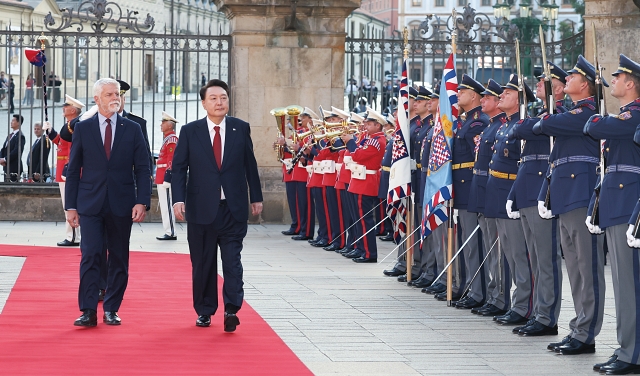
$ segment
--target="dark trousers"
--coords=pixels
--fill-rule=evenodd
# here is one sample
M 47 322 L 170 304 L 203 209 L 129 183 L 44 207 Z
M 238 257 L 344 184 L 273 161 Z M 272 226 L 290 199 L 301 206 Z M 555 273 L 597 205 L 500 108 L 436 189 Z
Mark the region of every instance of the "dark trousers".
M 241 308 L 244 294 L 243 287 L 243 268 L 241 262 L 241 251 L 243 247 L 243 240 L 247 232 L 247 223 L 235 221 L 225 201 L 222 200 L 215 219 L 211 224 L 204 225 L 192 223 L 188 223 L 187 232 L 192 268 L 192 282 L 194 309 L 198 315 L 214 315 L 218 307 L 218 298 L 217 249 L 220 248 L 223 274 L 223 300 L 226 312 L 235 313 Z
M 297 195 L 296 186 L 297 182 L 290 181 L 285 183 L 286 193 L 287 200 L 292 221 L 290 227 L 289 231 L 299 233 L 301 228 L 300 225 L 300 211 L 298 206 L 296 197 Z
M 315 203 L 315 207 L 318 220 L 318 233 L 317 240 L 322 243 L 329 243 L 331 239 L 330 240 L 331 232 L 329 227 L 331 222 L 328 219 L 328 214 L 326 198 L 326 187 L 316 187 L 312 189 L 313 196 Z
M 358 224 L 355 224 L 359 219 L 358 213 L 357 200 L 357 195 L 347 191 L 346 196 L 346 206 L 348 211 L 349 211 L 352 222 L 354 224 L 351 228 L 348 232 L 349 239 L 347 245 L 350 249 L 354 249 L 358 248 L 356 243 L 354 244 L 355 240 L 359 238 L 359 228 Z M 359 250 L 362 251 L 362 249 Z
M 310 188 L 307 188 L 305 182 L 294 182 L 296 191 L 296 204 L 298 209 L 299 217 L 300 234 L 309 237 L 313 237 L 315 230 L 315 209 L 314 202 L 311 196 L 311 192 Z
M 334 187 L 328 186 L 326 188 L 326 197 L 328 209 L 331 232 L 331 243 L 336 243 L 341 248 L 343 248 L 345 244 L 345 236 L 342 234 L 345 228 L 344 226 L 343 215 L 341 205 L 341 198 L 338 191 Z
M 128 282 L 129 250 L 129 245 L 132 222 L 131 216 L 119 217 L 112 214 L 106 197 L 103 207 L 97 215 L 90 215 L 79 213 L 81 225 L 86 236 L 82 237 L 80 246 L 82 254 L 80 268 L 80 282 L 78 299 L 80 310 L 89 309 L 97 310 L 101 273 L 101 267 L 103 263 L 107 263 L 107 276 L 106 281 L 109 288 L 105 296 L 103 307 L 105 311 L 118 311 L 120 307 Z M 105 243 L 109 250 L 108 263 L 104 257 Z
M 341 199 L 342 211 L 344 220 L 344 224 L 347 238 L 345 242 L 345 247 L 354 248 L 350 245 L 356 240 L 355 233 L 356 229 L 353 225 L 358 218 L 354 218 L 354 212 L 352 203 L 353 201 L 353 194 L 347 191 L 349 186 L 347 184 L 343 190 L 338 190 Z
M 374 220 L 374 213 L 370 212 L 379 201 L 376 196 L 367 196 L 358 194 L 356 197 L 356 203 L 357 203 L 359 223 L 354 227 L 357 227 L 357 238 L 363 237 L 357 242 L 357 248 L 364 251 L 364 258 L 377 258 L 377 247 L 375 233 L 373 229 L 375 225 Z M 363 236 L 366 232 L 367 236 Z

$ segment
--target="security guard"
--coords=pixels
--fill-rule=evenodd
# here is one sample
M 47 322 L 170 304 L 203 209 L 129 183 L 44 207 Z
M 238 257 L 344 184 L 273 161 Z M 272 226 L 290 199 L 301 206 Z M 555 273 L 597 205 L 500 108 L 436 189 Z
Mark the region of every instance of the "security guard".
M 493 154 L 489 167 L 489 174 L 486 191 L 492 193 L 486 196 L 484 214 L 486 218 L 495 218 L 498 232 L 499 246 L 507 261 L 512 280 L 516 287 L 512 299 L 512 308 L 504 315 L 494 316 L 495 321 L 503 325 L 516 325 L 526 323 L 532 312 L 531 296 L 532 292 L 532 281 L 527 249 L 521 224 L 519 219 L 514 220 L 509 218 L 506 211 L 506 201 L 517 174 L 521 151 L 521 142 L 514 138 L 509 138 L 509 133 L 520 119 L 519 106 L 518 75 L 513 75 L 508 83 L 503 86 L 503 92 L 500 96 L 499 108 L 507 114 L 508 121 L 501 126 L 496 133 Z M 535 98 L 530 88 L 523 82 L 525 94 L 528 102 L 534 102 Z
M 365 124 L 367 131 L 367 136 L 357 145 L 354 137 L 350 135 L 341 136 L 343 141 L 351 152 L 354 164 L 350 167 L 352 172 L 349 191 L 356 195 L 359 221 L 356 225 L 358 238 L 362 237 L 359 241 L 356 249 L 364 251 L 362 255 L 352 260 L 357 263 L 377 263 L 377 248 L 375 235 L 373 231 L 374 223 L 374 216 L 371 211 L 376 203 L 380 177 L 380 168 L 386 145 L 386 140 L 382 128 L 387 122 L 383 116 L 370 108 L 366 116 Z
M 472 182 L 476 148 L 479 143 L 480 135 L 489 124 L 489 117 L 482 112 L 480 102 L 484 86 L 465 73 L 458 87 L 458 104 L 466 117 L 460 119 L 461 124 L 454 138 L 452 168 L 453 172 L 454 206 L 458 213 L 458 225 L 463 243 L 471 237 L 471 238 L 463 250 L 465 268 L 461 267 L 460 294 L 468 286 L 477 270 L 481 269 L 469 290 L 467 297 L 455 304 L 457 308 L 471 309 L 482 306 L 486 297 L 486 285 L 487 277 L 486 269 L 480 266 L 484 258 L 484 253 L 479 234 L 471 235 L 478 225 L 477 213 L 468 212 L 469 193 Z
M 533 125 L 548 113 L 546 109 L 537 117 L 521 120 L 512 130 L 510 136 L 525 141 L 516 180 L 510 192 L 506 209 L 511 218 L 520 216 L 534 279 L 533 310 L 530 320 L 523 326 L 513 328 L 513 332 L 525 336 L 557 335 L 557 321 L 560 313 L 562 284 L 562 270 L 557 223 L 556 219 L 547 220 L 540 217 L 537 208 L 537 198 L 549 167 L 550 139 L 545 135 L 535 135 L 532 131 Z M 553 95 L 556 107 L 554 113 L 566 112 L 563 103 L 567 73 L 555 64 L 548 62 Z M 539 78 L 535 95 L 545 103 L 545 77 L 543 73 Z M 513 211 L 511 207 L 517 207 L 519 211 Z
M 604 116 L 596 115 L 591 117 L 584 128 L 585 133 L 596 139 L 605 140 L 604 149 L 606 164 L 605 174 L 600 187 L 598 211 L 599 215 L 599 225 L 592 225 L 590 215 L 586 223 L 592 235 L 605 231 L 611 262 L 612 278 L 615 300 L 617 336 L 619 347 L 607 362 L 593 366 L 608 375 L 617 375 L 633 373 L 640 373 L 640 341 L 638 319 L 638 305 L 640 301 L 640 277 L 638 271 L 640 264 L 640 250 L 629 247 L 626 240 L 627 222 L 640 194 L 640 146 L 631 141 L 640 120 L 640 65 L 623 55 L 619 55 L 619 69 L 613 73 L 611 94 L 623 104 L 618 115 Z M 591 198 L 588 214 L 592 213 L 596 195 Z
M 498 250 L 497 240 L 498 236 L 496 219 L 485 217 L 484 212 L 487 192 L 486 188 L 490 163 L 493 155 L 493 148 L 497 132 L 507 121 L 506 114 L 498 107 L 500 96 L 503 91 L 502 87 L 491 78 L 482 94 L 481 104 L 483 113 L 489 117 L 490 123 L 480 135 L 479 143 L 476 149 L 476 161 L 474 165 L 472 182 L 469 194 L 470 196 L 467 211 L 478 214 L 478 221 L 482 234 L 483 243 L 487 260 L 485 264 L 488 270 L 487 297 L 483 306 L 471 309 L 472 313 L 484 316 L 497 316 L 505 314 L 510 306 L 511 277 L 506 266 L 506 257 Z
M 547 181 L 544 182 L 540 192 L 538 205 L 540 214 L 543 218 L 557 214 L 560 239 L 573 298 L 576 315 L 569 323 L 570 333 L 561 342 L 548 344 L 548 349 L 567 355 L 595 352 L 595 338 L 600 331 L 603 319 L 605 290 L 604 271 L 603 236 L 592 235 L 584 224 L 590 199 L 598 177 L 597 168 L 600 161 L 600 147 L 598 141 L 583 133 L 585 124 L 590 117 L 596 113 L 596 104 L 593 97 L 595 93 L 595 67 L 580 55 L 574 68 L 568 71 L 564 92 L 569 95 L 574 104 L 571 110 L 562 114 L 546 115 L 533 129 L 533 133 L 543 133 L 556 139 L 550 158 L 551 173 L 549 187 L 551 211 L 544 206 L 544 199 L 547 193 Z
M 132 87 L 126 82 L 121 80 L 117 80 L 120 85 L 120 100 L 121 104 L 118 113 L 119 115 L 135 122 L 139 124 L 141 128 L 147 147 L 150 162 L 150 166 L 153 166 L 154 161 L 151 153 L 149 140 L 147 132 L 147 121 L 141 117 L 132 113 L 125 111 L 126 99 L 126 92 Z M 153 177 L 150 178 L 153 180 Z
M 66 178 L 63 173 L 67 164 L 68 164 L 71 146 L 71 142 L 70 137 L 66 140 L 57 132 L 52 128 L 50 123 L 46 122 L 43 127 L 52 142 L 57 145 L 56 181 L 59 186 L 63 208 L 65 203 L 65 184 Z M 63 115 L 65 119 L 65 123 L 62 128 L 66 128 L 70 136 L 72 133 L 72 129 L 79 120 L 80 114 L 85 105 L 70 96 L 65 94 L 65 102 L 62 107 Z M 80 227 L 74 228 L 65 220 L 66 235 L 64 240 L 56 244 L 59 246 L 78 246 L 81 238 Z
M 156 237 L 157 240 L 177 240 L 175 228 L 175 218 L 173 212 L 173 207 L 171 197 L 171 166 L 176 145 L 178 141 L 178 137 L 176 136 L 175 127 L 178 122 L 176 119 L 164 111 L 162 111 L 160 128 L 163 134 L 163 139 L 156 166 L 156 175 L 155 182 L 157 186 L 158 197 L 160 206 L 164 233 L 162 236 Z

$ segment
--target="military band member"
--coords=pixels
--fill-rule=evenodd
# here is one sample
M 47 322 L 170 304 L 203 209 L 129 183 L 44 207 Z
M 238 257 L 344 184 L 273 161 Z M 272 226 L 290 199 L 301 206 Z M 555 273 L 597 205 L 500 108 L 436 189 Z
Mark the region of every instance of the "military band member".
M 464 115 L 460 120 L 460 126 L 454 139 L 453 154 L 454 207 L 458 213 L 458 224 L 463 242 L 467 240 L 478 225 L 478 218 L 476 213 L 468 211 L 468 204 L 470 200 L 470 190 L 472 185 L 475 151 L 479 143 L 480 135 L 489 124 L 489 117 L 482 112 L 480 100 L 485 89 L 483 85 L 469 76 L 464 74 L 458 88 L 458 104 Z M 455 304 L 456 308 L 470 309 L 482 306 L 486 298 L 487 269 L 480 265 L 484 259 L 484 249 L 480 241 L 480 237 L 477 232 L 463 249 L 464 269 L 461 274 L 460 284 L 463 289 L 469 286 L 477 270 L 481 270 L 470 286 L 467 296 Z
M 310 189 L 307 186 L 309 175 L 306 168 L 306 160 L 305 155 L 308 155 L 309 147 L 312 143 L 313 139 L 313 133 L 303 138 L 298 138 L 298 143 L 293 145 L 294 156 L 298 154 L 301 148 L 303 149 L 302 158 L 296 163 L 292 172 L 292 179 L 296 188 L 296 204 L 300 219 L 300 233 L 292 237 L 293 240 L 312 240 L 315 232 L 315 208 Z M 301 122 L 299 129 L 300 134 L 310 131 L 313 125 L 312 120 L 318 116 L 309 108 L 305 107 L 299 118 Z
M 386 145 L 386 140 L 382 128 L 387 122 L 381 114 L 369 108 L 365 122 L 367 137 L 357 144 L 354 137 L 350 135 L 345 135 L 341 138 L 352 154 L 354 164 L 351 167 L 352 175 L 348 190 L 356 195 L 359 221 L 356 225 L 357 231 L 356 236 L 363 237 L 357 243 L 356 251 L 362 251 L 361 256 L 352 260 L 357 263 L 377 263 L 377 249 L 375 233 L 373 232 L 374 224 L 374 215 L 371 211 L 376 204 L 380 177 L 380 168 Z
M 497 241 L 498 236 L 497 229 L 497 223 L 495 218 L 488 218 L 484 215 L 486 198 L 492 192 L 487 192 L 488 171 L 493 154 L 493 148 L 497 132 L 507 121 L 506 113 L 498 107 L 503 88 L 495 81 L 490 79 L 485 90 L 482 92 L 481 105 L 483 113 L 489 117 L 489 124 L 480 135 L 479 143 L 475 151 L 476 159 L 474 166 L 469 202 L 467 210 L 474 213 L 478 213 L 478 222 L 480 226 L 485 252 L 488 252 L 486 264 L 488 270 L 487 297 L 484 306 L 473 308 L 470 312 L 484 316 L 495 316 L 504 315 L 511 306 L 511 279 L 508 269 L 506 259 L 500 250 Z
M 511 79 L 503 88 L 503 92 L 500 97 L 499 108 L 507 114 L 508 121 L 501 126 L 496 133 L 493 154 L 489 167 L 489 176 L 487 182 L 487 192 L 491 193 L 486 196 L 484 216 L 488 218 L 495 218 L 501 250 L 505 256 L 515 289 L 512 298 L 512 307 L 506 314 L 494 317 L 495 321 L 503 325 L 515 325 L 527 323 L 533 309 L 531 299 L 533 284 L 526 245 L 522 227 L 519 219 L 509 219 L 506 210 L 507 197 L 516 178 L 521 151 L 521 141 L 509 137 L 510 131 L 520 119 L 519 107 L 518 76 L 514 74 Z M 535 98 L 530 88 L 524 83 L 525 94 L 529 103 L 534 102 Z
M 604 116 L 595 115 L 590 118 L 583 131 L 595 139 L 605 140 L 604 147 L 606 166 L 605 174 L 600 187 L 598 212 L 599 216 L 599 225 L 592 225 L 590 215 L 586 223 L 591 233 L 597 234 L 605 230 L 611 262 L 611 271 L 615 300 L 617 336 L 619 347 L 607 362 L 595 365 L 594 368 L 608 375 L 619 375 L 633 373 L 640 373 L 640 342 L 638 318 L 638 305 L 640 301 L 640 276 L 638 270 L 640 266 L 640 250 L 629 247 L 626 240 L 627 222 L 640 194 L 640 146 L 633 142 L 633 136 L 640 121 L 640 65 L 624 55 L 620 55 L 618 68 L 611 82 L 611 94 L 622 104 L 619 115 Z M 587 213 L 591 215 L 595 199 L 594 193 Z
M 546 115 L 533 129 L 534 133 L 543 133 L 556 139 L 550 158 L 551 176 L 549 186 L 551 211 L 545 208 L 544 199 L 547 193 L 547 182 L 543 183 L 540 193 L 538 203 L 540 215 L 544 218 L 557 214 L 560 239 L 573 298 L 576 316 L 569 322 L 570 333 L 559 342 L 549 344 L 548 349 L 566 355 L 570 355 L 595 352 L 595 338 L 599 333 L 603 322 L 605 290 L 604 271 L 603 237 L 591 234 L 584 224 L 590 199 L 598 177 L 597 168 L 600 161 L 600 149 L 598 141 L 583 133 L 586 121 L 596 113 L 595 92 L 595 67 L 580 55 L 574 68 L 568 71 L 564 92 L 569 95 L 573 103 L 572 109 L 562 114 Z
M 57 145 L 56 182 L 58 182 L 63 208 L 65 204 L 65 194 L 66 176 L 64 175 L 65 169 L 69 161 L 70 150 L 72 144 L 70 139 L 66 140 L 62 137 L 62 130 L 67 131 L 69 135 L 73 134 L 72 129 L 79 120 L 80 114 L 85 105 L 68 95 L 65 95 L 65 102 L 62 108 L 65 123 L 62 127 L 60 134 L 53 129 L 50 123 L 46 122 L 43 127 L 47 133 L 50 140 Z M 65 220 L 66 235 L 64 240 L 56 244 L 59 246 L 79 246 L 80 242 L 80 226 L 74 228 Z
M 514 218 L 520 216 L 534 278 L 533 303 L 533 310 L 530 320 L 523 326 L 514 328 L 512 332 L 527 336 L 557 335 L 557 323 L 560 311 L 562 286 L 562 272 L 557 220 L 553 219 L 547 220 L 540 217 L 537 207 L 538 194 L 547 174 L 550 149 L 550 140 L 548 136 L 534 134 L 532 128 L 547 112 L 547 108 L 537 117 L 521 120 L 512 131 L 510 136 L 525 141 L 516 180 L 509 194 L 506 210 Z M 555 64 L 548 62 L 551 77 L 552 91 L 556 106 L 554 113 L 567 112 L 563 105 L 567 73 Z M 536 96 L 545 103 L 545 78 L 544 73 L 539 79 L 536 89 Z M 512 207 L 519 209 L 513 212 Z
M 176 119 L 164 111 L 162 113 L 160 128 L 163 134 L 163 139 L 156 166 L 156 173 L 155 182 L 157 186 L 158 197 L 164 232 L 162 236 L 156 237 L 157 240 L 177 240 L 175 228 L 175 220 L 171 198 L 171 167 L 174 153 L 178 138 L 175 131 L 175 127 L 178 122 Z

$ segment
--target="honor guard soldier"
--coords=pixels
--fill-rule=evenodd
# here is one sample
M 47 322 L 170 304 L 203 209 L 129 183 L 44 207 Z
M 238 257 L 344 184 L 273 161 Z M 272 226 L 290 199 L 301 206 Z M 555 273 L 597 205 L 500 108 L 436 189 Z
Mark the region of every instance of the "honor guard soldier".
M 561 307 L 562 275 L 561 258 L 558 233 L 557 220 L 553 218 L 549 220 L 540 217 L 537 207 L 538 194 L 547 174 L 550 149 L 550 138 L 544 134 L 538 135 L 533 133 L 533 126 L 549 112 L 546 108 L 537 117 L 521 120 L 511 131 L 510 137 L 524 141 L 517 177 L 510 192 L 506 209 L 511 218 L 520 217 L 534 278 L 533 303 L 533 311 L 530 319 L 526 325 L 514 328 L 512 332 L 526 336 L 557 335 L 557 323 Z M 548 62 L 552 89 L 552 93 L 545 93 L 545 75 L 540 75 L 535 95 L 545 103 L 548 95 L 552 95 L 556 105 L 553 113 L 566 113 L 563 104 L 567 73 L 555 64 Z M 513 213 L 512 207 L 518 207 L 517 211 Z
M 628 246 L 626 234 L 628 220 L 640 194 L 640 146 L 634 143 L 632 139 L 640 119 L 640 65 L 624 55 L 620 55 L 618 68 L 611 82 L 611 94 L 622 104 L 619 115 L 604 116 L 595 115 L 590 118 L 584 129 L 585 133 L 596 139 L 604 140 L 604 155 L 606 163 L 605 175 L 600 185 L 598 206 L 597 210 L 599 221 L 597 225 L 592 224 L 591 215 L 594 211 L 596 193 L 592 196 L 586 223 L 591 233 L 596 234 L 605 231 L 611 262 L 611 271 L 615 300 L 617 339 L 620 346 L 606 363 L 595 364 L 594 368 L 608 375 L 619 375 L 633 373 L 640 373 L 640 337 L 639 332 L 640 276 L 638 272 L 640 265 L 640 250 Z
M 604 270 L 603 237 L 591 234 L 584 223 L 587 216 L 587 209 L 598 177 L 597 168 L 600 161 L 600 149 L 599 142 L 588 135 L 584 134 L 584 126 L 588 119 L 596 113 L 595 92 L 595 67 L 580 55 L 574 68 L 569 70 L 564 91 L 569 95 L 574 104 L 571 110 L 562 114 L 547 115 L 532 128 L 535 133 L 543 133 L 556 139 L 550 158 L 551 177 L 544 182 L 540 192 L 538 205 L 540 214 L 544 219 L 557 214 L 560 239 L 573 298 L 576 316 L 569 322 L 570 332 L 562 341 L 549 344 L 548 349 L 567 355 L 595 352 L 595 338 L 599 333 L 603 322 L 605 289 Z M 544 201 L 547 194 L 548 186 L 551 211 L 546 208 Z
M 298 143 L 293 145 L 293 150 L 297 157 L 298 153 L 301 158 L 294 164 L 291 178 L 295 185 L 296 195 L 296 206 L 298 210 L 299 216 L 300 233 L 292 237 L 293 240 L 312 240 L 315 229 L 315 209 L 311 195 L 311 191 L 307 186 L 307 182 L 309 178 L 305 164 L 306 160 L 304 157 L 308 151 L 313 139 L 313 134 L 309 133 L 312 128 L 312 119 L 317 116 L 313 111 L 305 107 L 299 118 L 301 122 L 299 129 Z M 304 137 L 299 136 L 308 134 Z
M 175 228 L 175 221 L 171 196 L 171 166 L 176 145 L 178 141 L 178 137 L 176 136 L 175 127 L 178 122 L 176 119 L 164 111 L 162 113 L 160 128 L 163 134 L 163 140 L 156 164 L 156 175 L 155 182 L 157 186 L 158 197 L 161 213 L 164 232 L 163 236 L 156 237 L 159 240 L 177 240 Z
M 61 129 L 60 134 L 53 129 L 50 123 L 46 122 L 43 127 L 49 138 L 57 147 L 56 180 L 58 183 L 61 195 L 63 210 L 65 203 L 65 195 L 66 167 L 69 161 L 70 150 L 72 145 L 70 137 L 76 124 L 79 120 L 80 114 L 84 105 L 79 101 L 65 94 L 65 102 L 62 107 L 63 115 L 65 122 Z M 80 242 L 80 227 L 74 228 L 65 220 L 66 235 L 64 240 L 56 244 L 59 246 L 78 246 Z M 63 129 L 69 136 L 66 141 L 62 136 Z
M 498 236 L 497 229 L 497 223 L 495 218 L 488 218 L 484 215 L 487 192 L 488 171 L 493 154 L 493 148 L 497 132 L 507 121 L 506 114 L 498 107 L 503 88 L 491 78 L 482 94 L 481 105 L 483 113 L 489 117 L 489 124 L 480 135 L 479 143 L 475 150 L 476 160 L 474 166 L 467 211 L 478 214 L 478 218 L 487 260 L 485 264 L 488 270 L 488 280 L 485 304 L 480 307 L 472 308 L 471 312 L 484 316 L 495 316 L 504 315 L 510 307 L 511 303 L 510 293 L 511 289 L 511 278 L 506 266 L 506 259 L 503 254 L 498 248 L 497 241 Z
M 120 80 L 116 80 L 120 85 L 120 100 L 121 104 L 119 109 L 118 114 L 123 117 L 133 121 L 139 124 L 141 128 L 146 144 L 149 157 L 150 165 L 151 166 L 154 164 L 153 157 L 151 153 L 147 130 L 147 121 L 141 117 L 132 113 L 125 111 L 126 97 L 126 93 L 131 87 L 127 82 Z M 153 181 L 153 176 L 151 176 L 150 182 Z M 154 169 L 151 167 L 151 171 Z
M 469 76 L 464 74 L 458 88 L 458 105 L 464 114 L 454 139 L 453 150 L 453 162 L 454 206 L 458 213 L 458 224 L 463 242 L 472 237 L 463 250 L 465 269 L 462 274 L 460 285 L 463 289 L 470 285 L 467 296 L 455 304 L 456 308 L 468 309 L 477 308 L 483 305 L 486 298 L 486 282 L 488 278 L 486 270 L 481 264 L 484 259 L 484 253 L 479 234 L 471 235 L 478 225 L 478 218 L 477 213 L 467 211 L 468 207 L 473 176 L 473 169 L 475 162 L 475 151 L 479 143 L 480 135 L 488 125 L 490 121 L 488 116 L 482 112 L 481 105 L 482 94 L 485 90 L 483 85 Z M 478 270 L 480 270 L 476 278 L 472 279 Z
M 357 241 L 355 252 L 361 251 L 361 256 L 352 260 L 357 263 L 377 263 L 377 247 L 374 229 L 374 215 L 372 210 L 376 204 L 379 186 L 381 162 L 386 148 L 386 140 L 382 128 L 387 122 L 381 114 L 369 108 L 365 122 L 367 136 L 357 144 L 354 137 L 350 135 L 343 135 L 342 139 L 352 154 L 353 161 L 351 179 L 349 186 L 349 191 L 355 194 L 358 211 L 358 223 L 354 226 L 357 230 L 356 236 L 361 239 Z
M 491 193 L 486 196 L 484 212 L 485 218 L 495 218 L 499 241 L 499 250 L 503 252 L 507 261 L 512 280 L 516 287 L 512 297 L 512 308 L 504 315 L 494 316 L 495 321 L 503 325 L 516 325 L 526 323 L 532 312 L 531 296 L 532 292 L 532 281 L 527 250 L 522 227 L 519 219 L 510 219 L 506 211 L 506 200 L 517 175 L 521 151 L 521 141 L 509 137 L 510 131 L 520 119 L 519 106 L 519 84 L 517 75 L 512 75 L 511 79 L 503 88 L 503 92 L 500 97 L 499 108 L 507 114 L 507 122 L 501 125 L 496 134 L 492 159 L 489 165 L 489 174 L 486 191 Z M 527 84 L 523 82 L 524 92 L 529 103 L 535 101 L 535 97 Z

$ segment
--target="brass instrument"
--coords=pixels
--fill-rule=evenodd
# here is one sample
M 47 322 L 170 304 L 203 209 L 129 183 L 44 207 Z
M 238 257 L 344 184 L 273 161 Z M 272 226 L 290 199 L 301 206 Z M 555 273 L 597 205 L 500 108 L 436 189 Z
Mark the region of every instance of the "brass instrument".
M 270 114 L 276 118 L 277 128 L 277 139 L 284 138 L 285 134 L 286 120 L 287 112 L 286 108 L 275 108 L 270 111 Z M 274 144 L 274 149 L 277 155 L 277 161 L 283 162 L 284 154 L 284 145 L 280 145 L 277 140 Z
M 296 105 L 291 105 L 286 108 L 287 114 L 289 117 L 289 121 L 293 129 L 292 136 L 294 144 L 298 142 L 298 134 L 297 134 L 299 126 L 299 118 L 300 114 L 304 111 L 303 107 Z

